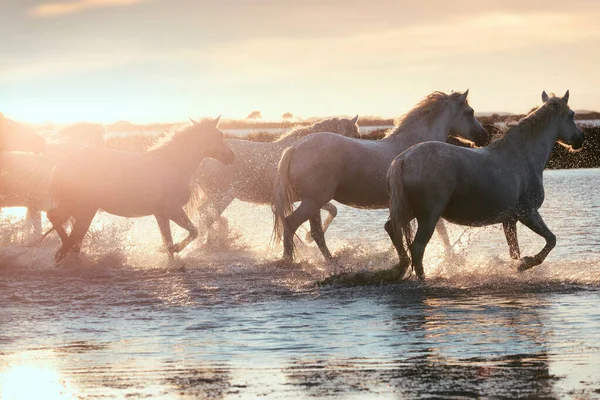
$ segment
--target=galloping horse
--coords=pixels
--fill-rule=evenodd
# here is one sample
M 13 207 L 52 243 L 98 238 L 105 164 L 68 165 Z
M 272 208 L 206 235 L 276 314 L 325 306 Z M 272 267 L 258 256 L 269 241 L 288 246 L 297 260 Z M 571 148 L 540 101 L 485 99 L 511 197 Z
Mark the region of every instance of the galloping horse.
M 520 121 L 518 125 L 510 128 L 504 137 L 484 148 L 470 149 L 453 146 L 442 143 L 425 143 L 415 146 L 398 156 L 389 168 L 387 183 L 391 194 L 390 203 L 390 218 L 385 227 L 397 250 L 400 260 L 401 277 L 411 263 L 404 242 L 410 250 L 413 268 L 420 279 L 424 278 L 422 261 L 425 248 L 440 217 L 457 224 L 472 226 L 481 226 L 502 223 L 511 258 L 516 259 L 520 257 L 516 226 L 518 220 L 547 241 L 545 247 L 535 256 L 522 258 L 519 270 L 523 271 L 543 262 L 556 243 L 555 235 L 548 229 L 538 211 L 544 200 L 543 172 L 555 142 L 578 150 L 583 146 L 584 135 L 574 122 L 574 113 L 567 105 L 569 94 L 568 90 L 563 98 L 549 97 L 544 91 L 542 95 L 543 105 Z M 418 228 L 413 241 L 410 221 L 417 218 Z
M 385 179 L 388 168 L 395 157 L 407 148 L 424 141 L 446 141 L 450 135 L 458 136 L 479 145 L 487 144 L 490 137 L 474 116 L 474 111 L 467 103 L 468 92 L 448 94 L 435 92 L 428 96 L 404 117 L 393 131 L 383 139 L 375 141 L 353 139 L 327 133 L 317 133 L 300 140 L 284 152 L 278 167 L 272 208 L 275 215 L 275 235 L 280 239 L 283 235 L 284 249 L 284 260 L 292 260 L 294 250 L 293 237 L 299 226 L 309 219 L 312 236 L 327 260 L 333 258 L 326 245 L 319 210 L 323 205 L 333 199 L 352 207 L 372 209 L 387 208 L 390 197 L 386 189 Z M 293 202 L 299 200 L 302 204 L 293 212 Z
M 302 137 L 318 132 L 330 132 L 349 137 L 356 138 L 360 136 L 357 125 L 358 115 L 352 119 L 342 118 L 333 118 L 321 121 L 306 127 L 295 128 L 289 132 L 282 134 L 275 142 L 257 142 L 235 139 L 226 139 L 226 143 L 236 154 L 235 160 L 230 166 L 208 159 L 204 161 L 202 168 L 198 169 L 193 181 L 193 185 L 203 196 L 198 211 L 201 217 L 200 223 L 208 230 L 234 199 L 257 204 L 271 204 L 278 162 L 284 150 Z M 337 213 L 337 209 L 332 204 L 328 203 L 321 207 L 330 213 L 325 223 L 324 231 Z
M 174 260 L 174 254 L 182 250 L 199 234 L 183 209 L 190 197 L 190 184 L 193 174 L 204 157 L 211 157 L 229 165 L 234 159 L 234 154 L 223 141 L 223 134 L 217 127 L 220 118 L 201 120 L 184 129 L 146 153 L 134 153 L 94 147 L 85 147 L 70 154 L 57 165 L 51 181 L 51 192 L 58 207 L 48 211 L 47 216 L 54 227 L 44 235 L 56 229 L 63 243 L 55 256 L 56 263 L 60 262 L 71 252 L 78 252 L 82 241 L 97 211 L 101 209 L 111 214 L 127 217 L 155 216 L 170 260 Z M 171 234 L 170 220 L 190 232 L 182 242 L 174 245 Z M 71 234 L 67 235 L 63 225 L 72 216 L 75 220 Z

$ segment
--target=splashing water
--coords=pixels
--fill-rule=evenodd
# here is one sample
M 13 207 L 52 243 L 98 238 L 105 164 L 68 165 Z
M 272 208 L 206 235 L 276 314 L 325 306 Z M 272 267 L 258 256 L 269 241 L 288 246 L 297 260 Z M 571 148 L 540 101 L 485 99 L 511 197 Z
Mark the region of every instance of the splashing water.
M 273 398 L 345 396 L 411 398 L 418 394 L 439 397 L 468 396 L 561 398 L 567 396 L 596 397 L 600 386 L 599 370 L 600 322 L 597 305 L 600 300 L 600 204 L 592 189 L 600 185 L 600 170 L 551 171 L 545 175 L 547 200 L 541 212 L 559 242 L 544 264 L 524 273 L 516 272 L 500 227 L 470 229 L 448 226 L 452 247 L 448 253 L 435 235 L 425 256 L 426 283 L 411 281 L 395 285 L 346 288 L 314 286 L 317 282 L 336 272 L 378 271 L 394 265 L 398 260 L 383 228 L 388 213 L 384 210 L 358 210 L 338 205 L 339 213 L 326 236 L 337 262 L 328 265 L 314 244 L 298 244 L 299 262 L 285 266 L 276 262 L 281 254 L 281 245 L 270 245 L 272 217 L 269 208 L 234 202 L 225 214 L 230 231 L 223 230 L 209 246 L 200 240 L 180 255 L 178 266 L 168 267 L 154 218 L 124 219 L 99 213 L 79 257 L 71 257 L 56 267 L 52 258 L 60 243 L 55 236 L 37 248 L 23 247 L 31 238 L 20 229 L 22 210 L 2 211 L 0 223 L 3 232 L 0 253 L 0 398 L 23 398 L 33 392 L 24 382 L 38 381 L 52 398 L 105 397 L 251 397 L 264 396 Z M 538 252 L 544 241 L 520 225 L 519 236 L 523 256 Z M 176 241 L 186 234 L 174 227 Z

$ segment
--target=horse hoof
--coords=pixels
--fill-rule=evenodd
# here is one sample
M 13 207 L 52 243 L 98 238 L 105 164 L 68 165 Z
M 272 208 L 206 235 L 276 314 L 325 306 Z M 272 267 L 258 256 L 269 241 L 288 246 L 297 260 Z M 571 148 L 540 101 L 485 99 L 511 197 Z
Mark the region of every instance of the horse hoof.
M 284 257 L 281 258 L 275 261 L 274 264 L 277 267 L 287 267 L 293 264 L 294 262 L 293 258 L 289 258 L 284 256 Z
M 519 266 L 518 267 L 518 272 L 522 272 L 527 270 L 530 269 L 538 264 L 538 263 L 534 257 L 528 257 L 523 257 Z
M 56 266 L 57 265 L 60 264 L 67 256 L 69 253 L 60 249 L 55 253 L 55 257 L 54 257 Z
M 182 251 L 184 247 L 180 244 L 176 244 L 174 245 L 169 247 L 168 251 L 171 253 L 178 253 Z
M 409 278 L 410 278 L 411 274 L 410 273 L 407 277 L 407 272 L 411 264 L 410 261 L 406 260 L 408 261 L 401 262 L 395 265 L 392 269 L 396 269 L 399 270 L 398 280 L 405 280 Z

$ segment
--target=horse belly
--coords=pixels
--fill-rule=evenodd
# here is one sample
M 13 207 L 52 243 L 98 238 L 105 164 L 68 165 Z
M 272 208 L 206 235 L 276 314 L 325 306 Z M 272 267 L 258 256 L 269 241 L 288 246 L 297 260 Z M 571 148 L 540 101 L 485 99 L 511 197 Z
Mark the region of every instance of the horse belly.
M 443 212 L 442 217 L 450 222 L 461 225 L 472 226 L 485 226 L 499 223 L 506 219 L 507 215 L 511 214 L 513 207 L 511 203 L 498 199 L 489 198 L 487 199 L 481 199 L 477 201 L 469 201 L 459 200 L 451 201 Z
M 382 184 L 381 187 L 358 188 L 356 187 L 340 187 L 336 189 L 334 199 L 342 204 L 357 208 L 372 209 L 381 209 L 389 207 L 389 194 L 384 190 L 380 189 L 385 187 Z
M 124 217 L 138 217 L 162 213 L 175 199 L 160 181 L 156 181 L 153 185 L 143 184 L 138 180 L 116 179 L 98 179 L 94 180 L 84 179 L 77 179 L 59 180 L 52 185 L 55 199 L 59 205 L 63 205 L 73 210 L 80 208 L 88 208 L 100 209 L 111 214 Z M 182 207 L 188 200 L 181 199 L 179 207 Z M 187 194 L 189 200 L 189 190 Z

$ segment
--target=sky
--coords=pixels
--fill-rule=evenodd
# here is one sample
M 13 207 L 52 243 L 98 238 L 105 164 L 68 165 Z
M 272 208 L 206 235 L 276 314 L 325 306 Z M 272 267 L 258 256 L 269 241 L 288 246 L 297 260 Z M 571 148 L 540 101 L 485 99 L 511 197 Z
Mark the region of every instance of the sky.
M 0 0 L 0 113 L 23 122 L 112 122 L 123 120 L 141 123 L 184 121 L 189 117 L 210 116 L 239 119 L 258 109 L 265 120 L 278 120 L 285 111 L 300 117 L 346 115 L 401 116 L 431 91 L 470 91 L 470 103 L 477 112 L 505 112 L 524 113 L 539 102 L 542 89 L 562 95 L 568 88 L 573 109 L 600 110 L 600 100 L 596 93 L 600 88 L 600 0 L 467 0 L 459 1 L 437 0 L 406 1 L 387 0 Z

